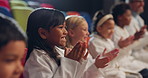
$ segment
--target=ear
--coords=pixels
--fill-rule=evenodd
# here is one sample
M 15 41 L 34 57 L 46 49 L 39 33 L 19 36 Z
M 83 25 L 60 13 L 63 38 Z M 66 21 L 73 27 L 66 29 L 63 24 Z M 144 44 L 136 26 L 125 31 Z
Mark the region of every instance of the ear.
M 101 26 L 97 26 L 99 27 L 96 27 L 97 32 L 100 32 L 101 30 Z
M 74 35 L 74 31 L 71 29 L 68 30 L 68 35 L 71 37 L 75 36 Z
M 117 17 L 117 20 L 121 20 L 122 18 L 121 14 L 120 16 Z
M 47 30 L 43 29 L 44 28 L 39 28 L 38 31 L 39 34 L 42 39 L 47 39 Z

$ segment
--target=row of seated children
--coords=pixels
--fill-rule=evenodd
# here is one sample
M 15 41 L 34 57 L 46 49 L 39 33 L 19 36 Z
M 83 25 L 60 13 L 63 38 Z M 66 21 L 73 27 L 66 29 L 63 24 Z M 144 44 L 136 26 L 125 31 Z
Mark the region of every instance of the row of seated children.
M 124 27 L 124 26 L 129 24 L 130 16 L 131 14 L 129 6 L 126 4 L 122 4 L 117 6 L 113 10 L 113 16 L 110 14 L 102 14 L 101 12 L 97 12 L 94 17 L 94 30 L 95 32 L 90 39 L 88 49 L 87 48 L 87 43 L 86 39 L 89 35 L 88 30 L 88 25 L 86 21 L 83 17 L 79 16 L 70 16 L 65 19 L 64 15 L 60 11 L 53 9 L 49 9 L 43 8 L 37 9 L 31 13 L 28 19 L 27 30 L 28 42 L 28 49 L 27 60 L 25 66 L 24 77 L 27 78 L 91 78 L 128 78 L 132 77 L 137 78 L 137 77 L 142 78 L 147 78 L 148 70 L 147 72 L 148 64 L 134 59 L 131 55 L 131 48 L 133 48 L 132 44 L 141 37 L 139 35 L 129 36 Z M 23 56 L 24 51 L 26 46 L 26 44 L 21 45 L 20 42 L 18 46 L 13 48 L 15 51 L 19 47 L 18 51 L 23 53 L 17 53 L 20 57 L 17 61 L 14 66 L 21 66 L 21 62 L 20 60 Z M 10 73 L 11 75 L 15 75 L 16 78 L 18 78 L 22 71 L 21 69 L 20 69 Z M 1 53 L 7 53 L 6 48 L 11 48 L 6 45 L 7 43 L 9 46 L 9 40 L 1 49 Z M 10 36 L 15 38 L 20 41 L 23 39 L 25 43 L 25 37 L 21 33 L 22 38 L 20 39 L 15 36 Z M 9 78 L 12 77 L 4 77 L 9 75 L 2 75 L 7 72 L 2 72 L 0 75 L 1 77 L 4 76 L 3 78 Z M 116 14 L 116 12 L 120 6 L 121 15 L 118 11 Z M 1 34 L 5 36 L 10 35 L 10 33 L 7 34 L 3 33 Z M 119 49 L 119 55 L 117 50 L 115 47 Z M 5 65 L 1 64 L 2 69 Z M 65 46 L 70 47 L 65 49 Z M 11 31 L 17 31 L 13 30 L 11 27 Z M 65 44 L 68 39 L 67 45 Z M 61 49 L 62 46 L 65 50 Z M 11 24 L 5 24 L 9 26 Z M 16 36 L 16 33 L 12 34 Z M 16 41 L 13 38 L 12 41 Z M 6 20 L 5 18 L 1 21 Z M 3 26 L 3 24 L 0 25 Z M 10 39 L 12 38 L 7 38 Z

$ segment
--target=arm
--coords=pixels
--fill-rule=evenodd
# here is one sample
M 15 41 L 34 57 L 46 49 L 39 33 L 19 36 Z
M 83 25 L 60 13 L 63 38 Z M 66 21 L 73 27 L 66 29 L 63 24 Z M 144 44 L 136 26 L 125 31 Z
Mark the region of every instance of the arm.
M 71 60 L 67 58 L 62 57 L 61 60 L 61 64 L 62 65 L 58 66 L 57 65 L 54 60 L 53 60 L 49 57 L 47 57 L 49 56 L 45 54 L 43 55 L 34 55 L 30 56 L 30 57 L 27 61 L 25 66 L 24 77 L 25 78 L 71 78 L 75 77 L 76 74 L 75 74 L 77 70 L 77 65 L 78 67 L 79 63 L 73 60 Z

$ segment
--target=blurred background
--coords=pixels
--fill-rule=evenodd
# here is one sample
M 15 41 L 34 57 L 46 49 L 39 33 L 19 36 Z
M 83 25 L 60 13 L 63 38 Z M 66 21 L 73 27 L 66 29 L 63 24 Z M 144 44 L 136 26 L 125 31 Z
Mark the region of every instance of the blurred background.
M 109 13 L 111 8 L 114 7 L 112 6 L 121 2 L 128 2 L 128 0 L 0 0 L 0 13 L 4 13 L 6 15 L 15 19 L 17 19 L 16 20 L 24 30 L 25 32 L 26 28 L 27 19 L 30 13 L 36 8 L 41 7 L 54 8 L 62 11 L 65 16 L 68 15 L 80 15 L 84 17 L 87 21 L 89 25 L 90 26 L 91 26 L 92 18 L 95 12 L 99 10 L 103 10 L 105 13 Z M 146 23 L 148 26 L 148 0 L 145 0 L 145 11 L 141 15 L 145 21 L 145 25 Z

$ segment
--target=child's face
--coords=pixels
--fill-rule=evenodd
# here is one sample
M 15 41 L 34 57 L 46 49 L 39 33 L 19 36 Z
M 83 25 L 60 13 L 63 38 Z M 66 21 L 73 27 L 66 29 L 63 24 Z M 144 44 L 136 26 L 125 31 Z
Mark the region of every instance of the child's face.
M 139 0 L 141 1 L 138 0 L 136 0 L 130 4 L 133 11 L 134 11 L 140 14 L 141 13 L 144 11 L 144 7 L 145 3 L 144 5 L 144 0 Z
M 50 46 L 65 46 L 66 44 L 66 38 L 67 32 L 65 24 L 64 25 L 60 25 L 50 29 L 50 31 L 48 33 L 47 39 L 49 43 Z
M 119 21 L 121 21 L 123 25 L 129 25 L 130 24 L 132 15 L 131 10 L 126 10 L 124 14 L 118 17 Z
M 10 42 L 6 45 L 0 49 L 0 78 L 19 78 L 20 76 L 23 71 L 23 67 L 21 63 L 22 57 L 23 59 L 26 43 L 25 45 L 24 41 L 12 41 Z
M 97 27 L 97 32 L 99 32 L 101 36 L 102 36 L 107 39 L 111 39 L 114 32 L 114 26 L 115 24 L 113 20 L 108 20 L 101 26 Z
M 73 34 L 73 37 L 72 38 L 74 41 L 75 42 L 81 41 L 86 42 L 86 39 L 89 35 L 88 29 L 88 25 L 86 21 L 83 21 L 81 24 L 72 30 Z

